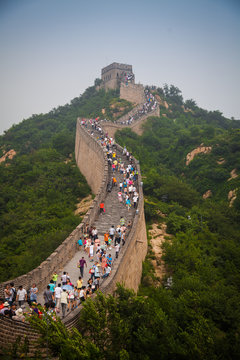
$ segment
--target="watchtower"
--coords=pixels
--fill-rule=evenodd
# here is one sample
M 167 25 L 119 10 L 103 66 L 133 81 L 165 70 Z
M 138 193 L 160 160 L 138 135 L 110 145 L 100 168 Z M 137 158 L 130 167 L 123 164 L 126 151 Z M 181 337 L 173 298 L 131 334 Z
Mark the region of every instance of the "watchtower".
M 115 89 L 119 87 L 121 83 L 121 82 L 130 83 L 134 84 L 134 75 L 132 71 L 132 65 L 118 63 L 114 62 L 101 70 L 101 78 L 103 82 L 103 85 L 106 90 L 109 89 Z

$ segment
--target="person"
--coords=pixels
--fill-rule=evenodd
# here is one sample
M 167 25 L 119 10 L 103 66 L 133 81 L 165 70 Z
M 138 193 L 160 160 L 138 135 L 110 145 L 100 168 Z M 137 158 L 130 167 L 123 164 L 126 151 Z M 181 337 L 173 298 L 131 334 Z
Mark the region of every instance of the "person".
M 112 181 L 114 187 L 115 186 L 117 185 L 117 181 L 115 177 L 112 177 Z
M 0 313 L 1 315 L 5 315 L 5 311 L 8 311 L 10 309 L 10 305 L 6 300 L 3 304 L 3 307 L 1 308 Z
M 113 240 L 115 232 L 115 229 L 113 224 L 109 230 L 109 235 L 112 240 Z
M 71 307 L 71 312 L 73 309 L 74 311 L 75 303 L 75 296 L 74 289 L 72 286 L 72 289 L 68 291 L 68 307 L 67 311 L 69 311 Z
M 97 261 L 96 260 L 94 267 L 94 278 L 97 279 L 95 278 L 100 278 L 99 270 L 100 264 L 99 265 Z
M 118 192 L 118 199 L 119 203 L 122 203 L 123 201 L 122 192 Z
M 63 289 L 63 290 L 61 294 L 61 302 L 62 312 L 62 316 L 64 319 L 66 312 L 66 310 L 68 302 L 68 294 L 66 290 L 67 289 Z
M 55 286 L 54 298 L 56 305 L 56 311 L 59 312 L 60 312 L 61 296 L 62 291 L 63 291 L 61 287 L 61 286 L 60 282 L 56 288 Z
M 10 305 L 11 305 L 15 302 L 17 293 L 16 290 L 15 286 L 14 288 L 14 284 L 12 281 L 10 284 L 10 292 L 11 294 L 9 300 Z
M 111 271 L 111 267 L 108 265 L 105 270 L 105 272 L 102 277 L 103 278 L 105 278 L 109 276 Z
M 92 242 L 89 249 L 89 256 L 91 263 L 93 261 L 94 251 L 94 243 Z
M 8 302 L 10 298 L 11 294 L 10 288 L 10 284 L 6 284 L 6 286 L 4 290 L 4 298 L 6 302 Z
M 84 266 L 88 267 L 87 266 L 87 264 L 83 256 L 82 259 L 79 260 L 80 268 L 80 274 L 83 279 L 84 270 Z
M 80 291 L 80 295 L 79 293 L 80 300 L 81 302 L 85 301 L 85 287 L 84 285 Z
M 62 285 L 66 285 L 67 281 L 67 276 L 65 271 L 64 271 L 62 276 L 61 277 Z
M 133 198 L 134 208 L 138 207 L 137 206 L 138 196 L 134 195 Z
M 47 285 L 47 289 L 45 290 L 43 294 L 44 298 L 44 299 L 46 306 L 49 306 L 53 301 L 54 300 L 53 293 L 50 289 L 50 287 L 51 286 Z
M 102 273 L 104 274 L 105 273 L 105 269 L 107 265 L 107 259 L 105 255 L 105 253 L 102 257 L 101 268 L 102 266 Z
M 53 280 L 50 280 L 50 283 L 48 285 L 50 286 L 50 290 L 53 294 L 55 290 L 55 285 Z
M 25 301 L 27 301 L 27 292 L 23 287 L 21 284 L 19 287 L 19 291 L 18 289 L 17 294 L 16 300 L 19 304 L 19 307 L 24 306 Z
M 111 255 L 110 253 L 107 257 L 107 265 L 111 267 L 112 259 Z
M 81 289 L 82 287 L 83 282 L 81 276 L 80 276 L 77 281 L 77 289 Z
M 104 202 L 101 202 L 100 205 L 100 214 L 104 213 Z
M 33 302 L 37 302 L 37 298 L 38 288 L 37 289 L 35 282 L 30 289 L 30 300 L 31 304 Z
M 13 318 L 11 319 L 20 321 L 24 322 L 25 320 L 25 316 L 23 314 L 23 310 L 24 309 L 20 308 L 18 309 L 17 309 L 14 316 L 11 317 Z
M 77 308 L 79 304 L 79 292 L 80 292 L 77 288 L 77 286 L 75 286 L 74 289 L 74 307 Z
M 121 216 L 120 221 L 120 225 L 121 227 L 125 225 L 125 218 L 124 220 L 123 216 Z
M 109 234 L 107 231 L 105 234 L 104 232 L 104 241 L 106 245 L 107 246 L 108 246 L 108 242 Z
M 79 249 L 80 252 L 82 249 L 83 243 L 81 237 L 78 241 Z
M 126 205 L 128 209 L 128 212 L 131 206 L 131 202 L 129 198 L 126 200 Z
M 9 313 L 10 317 L 11 318 L 16 315 L 16 312 L 17 308 L 15 303 L 11 305 L 13 306 L 10 307 Z
M 118 242 L 115 246 L 115 254 L 116 260 L 118 257 L 120 248 L 120 244 Z
M 57 282 L 58 276 L 59 275 L 55 272 L 57 271 L 55 271 L 52 276 L 52 280 L 53 280 L 55 287 Z

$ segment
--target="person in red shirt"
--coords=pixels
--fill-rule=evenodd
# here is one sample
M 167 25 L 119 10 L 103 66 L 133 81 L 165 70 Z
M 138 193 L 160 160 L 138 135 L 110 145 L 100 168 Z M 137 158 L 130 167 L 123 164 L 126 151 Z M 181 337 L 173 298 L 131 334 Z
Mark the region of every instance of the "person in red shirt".
M 1 311 L 4 307 L 4 302 L 1 298 L 0 300 L 0 309 Z
M 104 204 L 102 201 L 100 204 L 100 214 L 104 213 Z

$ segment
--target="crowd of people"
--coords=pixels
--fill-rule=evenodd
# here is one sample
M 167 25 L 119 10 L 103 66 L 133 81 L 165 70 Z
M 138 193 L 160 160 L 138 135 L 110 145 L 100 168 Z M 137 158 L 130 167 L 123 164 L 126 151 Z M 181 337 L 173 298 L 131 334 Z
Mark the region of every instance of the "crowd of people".
M 132 224 L 131 220 L 126 221 L 124 216 L 119 216 L 118 224 L 109 226 L 105 232 L 103 237 L 99 236 L 97 227 L 86 224 L 85 231 L 82 237 L 78 240 L 77 244 L 82 255 L 77 264 L 79 271 L 79 275 L 77 281 L 72 281 L 68 273 L 64 271 L 61 276 L 54 272 L 42 296 L 41 296 L 43 303 L 39 302 L 39 293 L 37 285 L 34 282 L 28 290 L 21 286 L 16 290 L 13 283 L 7 284 L 4 291 L 4 298 L 0 299 L 0 314 L 9 317 L 14 320 L 25 321 L 25 315 L 36 315 L 40 317 L 44 316 L 42 308 L 55 319 L 60 315 L 64 318 L 68 312 L 73 310 L 79 306 L 98 289 L 104 279 L 110 276 L 114 262 L 119 256 L 120 250 L 125 244 L 127 240 L 127 235 L 130 230 Z M 106 153 L 109 166 L 109 171 L 112 175 L 110 183 L 107 184 L 109 192 L 114 191 L 116 203 L 120 204 L 129 211 L 132 206 L 136 209 L 139 196 L 137 189 L 138 172 L 134 164 L 132 154 L 124 147 L 121 153 L 117 151 L 114 139 L 105 134 L 101 128 L 99 119 L 98 119 L 82 120 L 81 125 L 88 128 L 90 134 L 95 136 L 100 143 Z M 105 205 L 101 201 L 99 211 L 99 216 L 104 216 L 105 210 Z M 88 276 L 85 275 L 87 270 Z
M 155 98 L 147 88 L 144 90 L 145 98 L 145 102 L 142 107 L 142 108 L 137 111 L 133 115 L 129 116 L 129 119 L 125 121 L 120 121 L 120 125 L 121 124 L 131 125 L 132 123 L 140 118 L 144 115 L 153 111 L 157 108 L 157 102 Z
M 124 83 L 126 85 L 128 85 L 130 83 L 134 83 L 135 76 L 134 75 L 132 72 L 127 72 L 123 71 L 120 76 L 120 81 Z

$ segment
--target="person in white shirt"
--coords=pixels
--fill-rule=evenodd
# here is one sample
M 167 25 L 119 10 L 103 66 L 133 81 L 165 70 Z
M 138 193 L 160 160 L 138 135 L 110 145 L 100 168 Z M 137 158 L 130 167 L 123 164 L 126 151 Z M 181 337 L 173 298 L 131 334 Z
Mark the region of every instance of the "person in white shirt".
M 21 286 L 19 286 L 19 290 L 17 292 L 16 302 L 17 300 L 19 304 L 19 307 L 23 306 L 25 302 L 26 300 L 27 302 L 27 291 Z
M 56 311 L 59 312 L 60 312 L 61 296 L 61 294 L 63 291 L 61 287 L 61 286 L 60 282 L 56 288 L 55 286 L 54 299 L 56 303 Z

